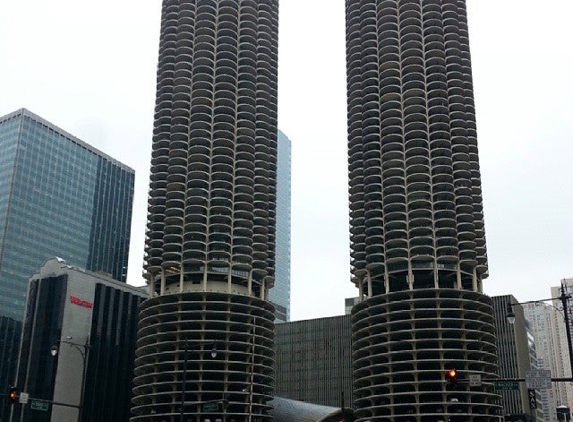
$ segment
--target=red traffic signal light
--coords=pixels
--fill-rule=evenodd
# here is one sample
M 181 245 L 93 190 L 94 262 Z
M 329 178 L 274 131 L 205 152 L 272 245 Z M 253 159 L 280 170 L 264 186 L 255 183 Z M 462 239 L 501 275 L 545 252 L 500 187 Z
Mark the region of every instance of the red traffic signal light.
M 456 369 L 453 368 L 448 370 L 446 376 L 448 383 L 455 385 L 457 382 L 458 373 Z
M 11 386 L 8 390 L 7 396 L 8 402 L 9 404 L 13 404 L 17 402 L 19 398 L 19 391 L 17 387 Z

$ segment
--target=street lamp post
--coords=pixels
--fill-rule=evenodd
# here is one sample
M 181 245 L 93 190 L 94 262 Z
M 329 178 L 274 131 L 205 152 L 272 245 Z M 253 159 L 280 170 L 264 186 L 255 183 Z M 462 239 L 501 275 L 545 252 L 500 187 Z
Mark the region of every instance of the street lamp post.
M 190 348 L 187 337 L 186 339 L 185 337 L 184 348 L 183 376 L 182 383 L 181 395 L 180 412 L 180 422 L 184 422 L 184 407 L 186 390 L 187 376 L 188 352 L 191 350 L 199 350 L 205 343 L 198 344 L 192 345 Z M 216 342 L 212 342 L 212 348 L 210 354 L 213 359 L 217 356 Z M 210 342 L 206 344 L 211 344 Z
M 507 302 L 507 313 L 506 317 L 508 322 L 512 325 L 515 321 L 515 315 L 513 311 L 513 306 L 518 305 L 543 302 L 553 300 L 560 300 L 562 304 L 566 331 L 571 372 L 571 377 L 573 381 L 573 347 L 572 343 L 570 322 L 568 310 L 568 301 L 572 296 L 566 293 L 564 284 L 562 281 L 561 286 L 561 293 L 559 297 L 530 301 L 515 303 Z
M 82 377 L 80 393 L 80 400 L 78 408 L 78 422 L 81 422 L 81 417 L 83 409 L 84 403 L 84 394 L 87 371 L 87 361 L 89 356 L 89 352 L 91 348 L 89 338 L 90 337 L 86 338 L 85 344 L 76 343 L 69 340 L 72 338 L 68 336 L 68 340 L 59 340 L 51 347 L 50 352 L 53 357 L 57 356 L 59 352 L 59 344 L 67 344 L 76 349 L 80 354 L 82 358 Z

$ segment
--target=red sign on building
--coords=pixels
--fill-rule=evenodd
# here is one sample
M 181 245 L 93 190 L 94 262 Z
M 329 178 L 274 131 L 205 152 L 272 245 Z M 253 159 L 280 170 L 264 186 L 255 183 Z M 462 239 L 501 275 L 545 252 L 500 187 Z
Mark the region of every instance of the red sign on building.
M 93 303 L 79 298 L 74 296 L 70 296 L 70 299 L 71 303 L 76 304 L 76 305 L 88 308 L 93 308 Z

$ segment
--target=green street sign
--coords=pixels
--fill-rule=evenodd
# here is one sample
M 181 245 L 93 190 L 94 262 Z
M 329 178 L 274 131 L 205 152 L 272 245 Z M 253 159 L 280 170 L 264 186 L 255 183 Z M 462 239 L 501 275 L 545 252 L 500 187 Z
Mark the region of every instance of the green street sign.
M 499 391 L 517 391 L 519 388 L 519 382 L 515 381 L 498 381 L 494 382 L 494 390 Z
M 47 411 L 49 410 L 49 403 L 47 402 L 39 401 L 35 400 L 31 400 L 30 403 L 31 408 L 32 410 Z
M 211 401 L 203 404 L 203 412 L 215 412 L 219 410 L 219 401 Z

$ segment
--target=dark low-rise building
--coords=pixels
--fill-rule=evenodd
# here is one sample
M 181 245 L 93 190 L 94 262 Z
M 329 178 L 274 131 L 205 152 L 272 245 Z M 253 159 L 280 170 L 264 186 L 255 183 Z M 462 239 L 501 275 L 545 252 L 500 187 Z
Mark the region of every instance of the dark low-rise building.
M 291 322 L 275 325 L 275 342 L 276 356 L 275 389 L 276 395 L 289 399 L 319 404 L 319 405 L 344 408 L 352 407 L 351 333 L 350 315 L 339 316 Z
M 15 383 L 14 375 L 15 376 L 18 353 L 17 353 L 20 341 L 22 324 L 21 322 L 12 318 L 0 315 L 0 388 L 7 388 Z M 0 406 L 0 421 L 4 421 L 8 419 L 9 415 L 9 407 L 5 406 Z
M 28 292 L 16 386 L 29 396 L 27 404 L 13 404 L 12 422 L 77 421 L 87 422 L 106 421 L 123 422 L 129 420 L 138 309 L 146 294 L 143 290 L 114 280 L 103 274 L 94 273 L 69 265 L 61 259 L 50 259 L 30 280 Z M 42 406 L 32 403 L 46 403 L 47 410 L 38 410 Z

